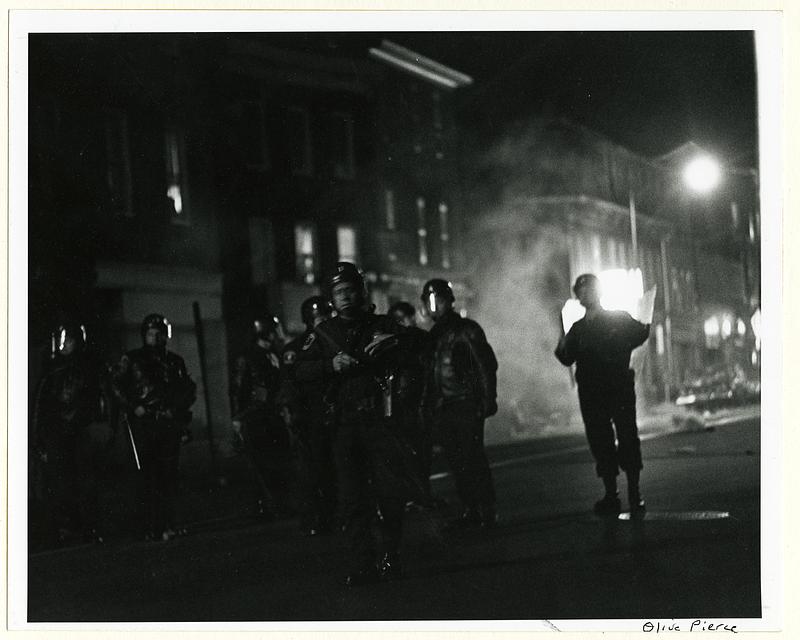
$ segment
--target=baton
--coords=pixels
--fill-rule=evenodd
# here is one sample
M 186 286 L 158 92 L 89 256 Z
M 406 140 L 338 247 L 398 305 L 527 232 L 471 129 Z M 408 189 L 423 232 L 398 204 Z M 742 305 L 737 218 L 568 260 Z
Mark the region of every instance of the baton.
M 123 412 L 123 415 L 133 452 L 137 468 L 137 470 L 141 471 L 141 467 L 135 442 L 134 438 L 127 415 L 127 413 Z

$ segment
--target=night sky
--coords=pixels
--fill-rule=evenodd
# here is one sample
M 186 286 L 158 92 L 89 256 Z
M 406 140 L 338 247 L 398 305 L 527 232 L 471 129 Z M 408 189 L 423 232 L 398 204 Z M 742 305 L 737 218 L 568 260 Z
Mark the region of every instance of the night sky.
M 370 46 L 377 46 L 384 37 L 473 76 L 475 84 L 462 95 L 462 117 L 490 135 L 510 121 L 541 113 L 566 117 L 604 133 L 617 142 L 645 156 L 660 156 L 690 139 L 706 147 L 732 165 L 750 166 L 755 162 L 757 144 L 755 55 L 753 33 L 748 31 L 653 32 L 443 32 L 360 34 L 288 34 L 267 36 L 294 48 L 326 50 L 332 54 L 364 55 Z

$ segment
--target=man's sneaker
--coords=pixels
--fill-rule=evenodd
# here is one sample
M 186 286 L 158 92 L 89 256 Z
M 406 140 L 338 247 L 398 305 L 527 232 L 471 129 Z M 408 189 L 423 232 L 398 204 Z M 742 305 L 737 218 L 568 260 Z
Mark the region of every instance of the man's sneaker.
M 378 569 L 381 581 L 389 581 L 396 580 L 402 577 L 402 570 L 398 553 L 385 553 L 379 564 Z
M 355 587 L 380 582 L 381 576 L 377 566 L 372 565 L 352 572 L 345 577 L 344 584 L 348 587 Z
M 645 500 L 640 496 L 633 498 L 629 499 L 630 512 L 632 516 L 643 516 L 646 510 Z
M 596 502 L 594 506 L 594 511 L 597 515 L 606 516 L 615 516 L 619 514 L 621 510 L 621 504 L 619 498 L 613 495 L 606 495 L 604 498 Z

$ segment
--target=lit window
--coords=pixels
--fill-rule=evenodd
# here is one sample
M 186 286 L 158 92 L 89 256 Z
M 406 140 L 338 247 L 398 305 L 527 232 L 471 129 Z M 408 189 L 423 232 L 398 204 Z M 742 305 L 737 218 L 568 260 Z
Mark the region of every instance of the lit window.
M 307 284 L 314 284 L 315 280 L 315 243 L 315 231 L 313 226 L 308 224 L 297 224 L 295 227 L 295 242 L 296 270 L 297 278 Z
M 339 226 L 337 229 L 337 241 L 339 261 L 344 262 L 357 263 L 357 240 L 355 228 L 348 226 Z
M 445 202 L 440 203 L 438 208 L 440 221 L 440 234 L 442 258 L 442 268 L 449 269 L 451 265 L 450 252 L 449 222 L 448 217 L 449 209 Z
M 177 224 L 188 224 L 189 220 L 186 209 L 186 197 L 183 170 L 183 149 L 182 140 L 175 130 L 167 130 L 165 137 L 165 154 L 167 181 L 166 197 L 170 200 L 170 216 L 172 221 Z
M 427 233 L 425 207 L 426 205 L 425 198 L 419 197 L 416 202 L 417 210 L 417 218 L 418 222 L 417 226 L 419 261 L 419 265 L 426 266 L 428 263 Z
M 307 109 L 300 107 L 290 107 L 287 112 L 290 153 L 290 168 L 292 173 L 298 175 L 311 175 L 313 171 L 310 117 Z

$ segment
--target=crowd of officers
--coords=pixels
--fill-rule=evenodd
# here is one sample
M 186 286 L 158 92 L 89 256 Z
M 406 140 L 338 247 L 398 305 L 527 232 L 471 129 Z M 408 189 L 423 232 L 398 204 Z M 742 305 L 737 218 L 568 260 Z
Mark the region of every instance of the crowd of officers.
M 493 527 L 497 519 L 494 483 L 484 447 L 484 421 L 497 412 L 495 355 L 478 323 L 455 312 L 452 286 L 443 279 L 428 280 L 420 295 L 421 304 L 434 323 L 430 332 L 416 327 L 416 307 L 406 302 L 395 303 L 386 315 L 374 313 L 362 272 L 352 263 L 340 262 L 326 284 L 329 297 L 315 296 L 304 301 L 300 311 L 306 331 L 287 343 L 278 319 L 268 314 L 255 318 L 252 345 L 235 360 L 229 383 L 234 444 L 243 455 L 259 494 L 259 510 L 268 517 L 297 512 L 304 536 L 343 531 L 350 547 L 350 568 L 344 582 L 351 586 L 400 577 L 400 547 L 405 512 L 414 509 L 436 509 L 444 504 L 432 494 L 430 480 L 434 433 L 441 444 L 457 489 L 460 511 L 451 528 Z M 91 424 L 102 419 L 127 440 L 137 469 L 135 523 L 146 538 L 165 541 L 180 533 L 174 521 L 180 445 L 188 439 L 196 388 L 181 357 L 167 349 L 172 327 L 164 316 L 152 313 L 141 324 L 142 346 L 125 354 L 109 371 L 89 354 L 85 326 L 65 323 L 52 336 L 51 357 L 35 393 L 30 441 L 39 481 L 31 485 L 60 542 L 74 534 L 101 541 L 97 506 L 99 470 L 111 440 L 102 443 L 89 432 Z M 592 279 L 576 283 L 576 294 L 589 312 L 560 342 L 556 354 L 563 364 L 577 362 L 580 401 L 589 440 L 608 494 L 596 507 L 597 513 L 620 512 L 615 483 L 619 466 L 628 473 L 631 506 L 645 508 L 637 487 L 641 458 L 636 430 L 632 372 L 628 370 L 631 349 L 645 340 L 649 326 L 601 309 Z M 617 452 L 612 421 L 620 438 Z M 288 452 L 294 465 L 285 465 Z
M 484 420 L 496 412 L 496 358 L 479 325 L 453 311 L 454 295 L 449 283 L 438 278 L 427 282 L 420 296 L 435 324 L 430 333 L 415 326 L 416 308 L 406 301 L 394 304 L 387 315 L 376 314 L 369 302 L 364 277 L 355 264 L 340 262 L 327 283 L 330 299 L 315 295 L 304 302 L 300 310 L 306 331 L 284 346 L 278 320 L 267 316 L 255 320 L 253 347 L 237 359 L 231 385 L 234 434 L 249 458 L 257 482 L 262 487 L 262 510 L 279 514 L 285 507 L 288 486 L 279 466 L 267 458 L 282 447 L 281 438 L 288 437 L 294 454 L 297 501 L 302 534 L 312 536 L 341 529 L 349 540 L 351 568 L 344 581 L 352 585 L 397 578 L 401 573 L 399 553 L 404 515 L 408 510 L 438 508 L 442 503 L 432 494 L 430 482 L 434 429 L 439 434 L 456 483 L 462 510 L 453 527 L 491 527 L 496 521 L 494 486 L 483 444 Z
M 443 279 L 428 281 L 420 298 L 436 324 L 430 332 L 416 327 L 416 308 L 405 301 L 392 306 L 388 315 L 377 314 L 369 301 L 363 273 L 352 263 L 339 263 L 327 284 L 329 297 L 313 296 L 301 304 L 305 332 L 287 343 L 279 321 L 267 313 L 254 319 L 252 345 L 235 359 L 229 383 L 234 446 L 242 453 L 260 496 L 258 509 L 269 517 L 297 513 L 304 536 L 343 531 L 350 543 L 352 565 L 345 582 L 352 585 L 400 576 L 399 548 L 405 511 L 436 508 L 444 504 L 432 494 L 430 482 L 434 430 L 439 432 L 463 508 L 454 526 L 492 527 L 496 520 L 494 487 L 483 445 L 483 421 L 496 412 L 496 358 L 479 325 L 453 311 L 453 288 Z M 151 313 L 141 324 L 142 346 L 126 353 L 117 364 L 107 369 L 91 355 L 84 325 L 66 323 L 53 332 L 49 359 L 37 388 L 31 414 L 32 496 L 49 520 L 47 527 L 63 543 L 79 537 L 101 541 L 98 495 L 102 466 L 115 437 L 124 437 L 137 471 L 134 521 L 140 534 L 151 540 L 168 540 L 181 532 L 174 521 L 180 447 L 188 438 L 196 387 L 181 357 L 167 348 L 172 326 L 164 316 Z M 112 438 L 96 437 L 91 428 L 100 421 L 112 426 Z M 286 468 L 287 451 L 295 464 Z

